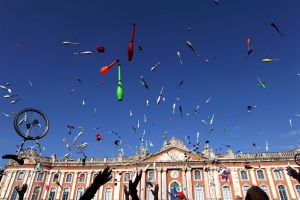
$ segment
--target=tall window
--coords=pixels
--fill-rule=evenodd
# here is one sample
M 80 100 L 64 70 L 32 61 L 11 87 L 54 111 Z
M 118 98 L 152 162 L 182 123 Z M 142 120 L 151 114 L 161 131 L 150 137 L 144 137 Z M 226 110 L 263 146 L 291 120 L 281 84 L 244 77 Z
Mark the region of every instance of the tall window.
M 80 199 L 84 192 L 83 188 L 79 188 L 77 191 L 77 193 L 76 200 L 79 200 Z
M 85 178 L 85 174 L 83 173 L 81 174 L 80 175 L 79 182 L 84 182 Z
M 17 200 L 17 193 L 18 195 L 17 190 L 16 188 L 18 187 L 15 187 L 11 196 L 10 200 Z
M 154 181 L 155 179 L 155 172 L 153 171 L 149 171 L 148 174 L 148 180 L 150 181 Z
M 248 180 L 248 178 L 247 171 L 244 171 L 244 170 L 240 172 L 241 174 L 241 179 L 244 180 Z
M 148 188 L 148 200 L 154 200 L 154 196 L 152 192 L 150 191 L 155 189 L 151 187 L 152 188 Z
M 124 182 L 127 183 L 129 182 L 130 178 L 130 173 L 125 173 L 124 176 Z
M 58 180 L 59 175 L 58 174 L 54 174 L 52 182 L 57 182 Z
M 282 179 L 281 171 L 277 169 L 275 170 L 274 171 L 275 179 L 278 180 Z
M 261 185 L 260 187 L 269 197 L 269 191 L 267 186 L 265 185 Z
M 264 174 L 262 170 L 258 170 L 257 173 L 258 179 L 260 180 L 264 180 L 265 179 Z
M 248 190 L 250 187 L 251 186 L 243 186 L 244 197 L 245 195 L 246 197 L 246 194 Z
M 112 200 L 112 189 L 111 188 L 107 188 L 105 191 L 105 200 Z
M 196 200 L 204 200 L 204 193 L 203 186 L 199 184 L 197 184 L 195 188 L 195 194 Z
M 72 174 L 68 174 L 66 178 L 66 182 L 71 182 L 72 176 Z
M 68 200 L 69 192 L 70 194 L 70 189 L 69 188 L 65 188 L 63 192 L 62 200 Z
M 201 171 L 200 170 L 196 170 L 194 173 L 194 179 L 197 180 L 201 180 Z
M 40 182 L 43 180 L 44 174 L 45 173 L 41 172 L 38 174 L 37 181 Z
M 50 193 L 49 191 L 49 196 L 48 200 L 54 200 L 55 198 L 56 189 L 55 188 L 51 188 Z
M 39 198 L 40 191 L 40 187 L 38 186 L 34 188 L 31 200 L 38 200 Z
M 298 197 L 300 200 L 300 185 L 297 185 L 295 186 Z
M 24 176 L 24 172 L 20 172 L 18 175 L 17 180 L 23 180 Z
M 287 193 L 285 187 L 283 185 L 279 185 L 278 188 L 278 189 L 280 196 L 281 200 L 288 200 Z
M 229 186 L 224 186 L 223 189 L 223 194 L 224 200 L 232 200 L 232 197 L 231 192 Z

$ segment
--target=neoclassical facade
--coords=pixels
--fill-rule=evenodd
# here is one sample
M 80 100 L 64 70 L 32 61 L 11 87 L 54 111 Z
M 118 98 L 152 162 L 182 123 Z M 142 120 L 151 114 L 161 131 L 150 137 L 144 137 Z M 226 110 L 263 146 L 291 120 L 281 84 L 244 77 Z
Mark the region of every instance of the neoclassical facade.
M 5 167 L 6 174 L 2 179 L 0 185 L 0 199 L 17 200 L 17 194 L 14 188 L 23 184 L 27 183 L 29 187 L 25 195 L 25 199 L 54 200 L 77 200 L 92 182 L 94 176 L 98 171 L 103 169 L 108 165 L 113 171 L 113 179 L 99 189 L 94 200 L 113 200 L 124 199 L 123 185 L 128 185 L 129 180 L 135 177 L 136 171 L 142 171 L 142 179 L 138 186 L 138 192 L 141 200 L 154 200 L 150 191 L 155 184 L 159 184 L 159 200 L 165 200 L 170 199 L 169 192 L 176 190 L 184 192 L 189 200 L 220 199 L 227 200 L 234 199 L 237 195 L 244 198 L 247 190 L 251 185 L 256 185 L 260 187 L 269 195 L 270 199 L 281 199 L 285 200 L 300 199 L 300 184 L 294 179 L 288 176 L 285 170 L 285 166 L 298 167 L 294 161 L 294 157 L 298 150 L 289 152 L 285 152 L 234 154 L 231 149 L 228 149 L 226 154 L 215 154 L 207 143 L 201 155 L 193 153 L 178 139 L 174 138 L 165 142 L 160 152 L 152 154 L 146 154 L 144 151 L 141 155 L 125 158 L 120 157 L 112 158 L 87 158 L 84 167 L 81 159 L 56 159 L 54 155 L 50 158 L 46 157 L 41 158 L 43 172 L 39 172 L 35 170 L 36 164 L 34 160 L 29 158 L 35 155 L 28 155 L 24 165 L 20 166 L 11 161 Z M 225 166 L 230 173 L 227 181 L 220 176 L 220 166 Z M 61 186 L 56 185 L 57 180 Z M 251 166 L 245 169 L 245 165 Z

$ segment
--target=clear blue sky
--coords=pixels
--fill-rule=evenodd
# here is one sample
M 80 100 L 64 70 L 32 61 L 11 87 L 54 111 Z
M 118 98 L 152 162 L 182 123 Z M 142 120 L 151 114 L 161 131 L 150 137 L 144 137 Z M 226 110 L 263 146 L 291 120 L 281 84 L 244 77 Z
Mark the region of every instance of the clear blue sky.
M 168 131 L 167 137 L 175 136 L 183 140 L 185 136 L 190 136 L 193 143 L 196 139 L 196 133 L 200 130 L 200 142 L 210 141 L 213 148 L 218 148 L 225 144 L 231 145 L 234 151 L 254 152 L 259 151 L 252 146 L 253 142 L 263 149 L 268 139 L 270 151 L 286 151 L 298 146 L 300 142 L 300 118 L 295 115 L 300 113 L 300 75 L 300 38 L 300 2 L 296 0 L 243 0 L 220 0 L 220 5 L 216 6 L 211 0 L 167 1 L 123 1 L 119 0 L 103 1 L 36 1 L 6 0 L 0 2 L 0 84 L 11 83 L 11 89 L 23 100 L 12 106 L 7 99 L 0 98 L 0 111 L 6 113 L 16 112 L 26 107 L 34 107 L 43 110 L 50 118 L 50 132 L 40 141 L 46 149 L 46 156 L 56 152 L 58 158 L 68 152 L 61 139 L 66 138 L 70 144 L 75 134 L 68 136 L 66 125 L 71 124 L 77 127 L 81 126 L 86 128 L 86 134 L 81 137 L 79 142 L 88 142 L 90 146 L 86 150 L 86 155 L 95 157 L 112 156 L 113 141 L 117 139 L 110 131 L 118 132 L 124 143 L 134 148 L 140 145 L 140 137 L 144 128 L 146 132 L 145 139 L 150 140 L 155 145 L 149 152 L 154 152 L 161 148 L 162 142 L 158 140 Z M 14 153 L 21 139 L 13 129 L 13 117 L 8 118 L 1 114 L 0 119 L 0 154 Z M 118 102 L 116 97 L 117 77 L 117 67 L 113 68 L 107 75 L 100 75 L 99 70 L 117 57 L 121 61 L 124 92 L 124 101 Z M 132 23 L 136 23 L 135 50 L 132 63 L 127 61 L 127 49 L 129 43 Z M 180 100 L 185 115 L 181 119 L 177 104 L 176 114 L 172 115 L 172 105 L 177 96 Z M 162 86 L 166 87 L 164 93 L 167 102 L 156 105 L 156 99 Z M 253 54 L 245 61 L 247 50 L 246 40 L 249 35 L 254 50 Z M 197 57 L 186 45 L 186 40 L 190 40 L 201 56 Z M 200 121 L 214 114 L 215 118 L 212 127 Z M 277 62 L 265 63 L 260 61 L 270 55 L 281 60 Z M 141 74 L 150 85 L 150 90 L 146 90 L 139 82 Z M 269 25 L 274 21 L 286 36 L 281 36 Z M 94 51 L 93 55 L 87 56 L 73 55 L 73 53 L 87 50 Z M 77 46 L 64 46 L 60 43 L 67 40 L 81 43 Z M 97 53 L 95 49 L 99 44 L 103 44 L 107 51 L 103 54 Z M 263 89 L 258 86 L 257 75 L 266 82 L 267 88 Z M 131 129 L 140 119 L 140 129 L 134 134 Z M 247 105 L 257 105 L 256 109 L 249 114 L 246 109 Z M 100 132 L 105 140 L 97 142 L 94 136 Z M 150 68 L 159 61 L 161 63 L 155 72 L 150 72 Z M 199 104 L 201 112 L 196 116 L 192 110 Z M 183 65 L 180 64 L 176 54 L 177 50 L 181 52 Z M 132 151 L 124 147 L 125 155 L 131 155 Z M 175 89 L 182 79 L 184 83 L 180 89 Z M 71 96 L 67 91 L 72 88 L 76 90 Z M 142 122 L 144 113 L 147 117 L 147 123 Z M 205 57 L 209 57 L 209 64 L 204 64 Z M 136 50 L 139 44 L 143 47 L 142 51 Z M 78 76 L 83 82 L 82 86 L 77 81 Z M 150 105 L 146 108 L 146 99 L 150 100 Z M 215 128 L 211 134 L 207 130 L 211 127 Z M 211 96 L 212 100 L 206 104 L 206 99 Z M 131 108 L 134 117 L 128 116 Z M 72 157 L 79 157 L 74 150 Z M 84 98 L 87 106 L 81 106 Z M 100 85 L 100 80 L 104 80 L 104 86 Z M 1 89 L 1 96 L 7 94 Z M 288 123 L 292 119 L 292 128 Z M 99 126 L 99 130 L 92 129 Z M 189 26 L 191 31 L 186 31 Z M 29 79 L 33 86 L 28 83 Z

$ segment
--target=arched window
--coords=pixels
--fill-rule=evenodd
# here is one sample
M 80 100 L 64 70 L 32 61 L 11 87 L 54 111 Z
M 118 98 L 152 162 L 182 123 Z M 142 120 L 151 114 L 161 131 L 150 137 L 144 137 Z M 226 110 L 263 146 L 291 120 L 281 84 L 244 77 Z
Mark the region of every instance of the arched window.
M 125 173 L 124 176 L 124 182 L 127 183 L 129 182 L 130 178 L 130 173 Z
M 175 194 L 178 195 L 176 194 L 180 191 L 180 187 L 178 183 L 176 182 L 172 182 L 170 186 L 170 190 L 171 194 Z
M 243 186 L 244 197 L 245 195 L 246 197 L 246 194 L 248 190 L 250 187 L 251 186 Z
M 257 176 L 259 180 L 264 180 L 265 179 L 264 175 L 263 170 L 258 170 L 257 172 Z
M 53 177 L 52 182 L 57 182 L 58 180 L 59 174 L 54 174 Z
M 295 186 L 298 197 L 300 200 L 300 185 L 297 185 Z
M 44 172 L 40 172 L 37 177 L 37 181 L 40 182 L 42 182 L 44 176 Z
M 56 189 L 55 188 L 51 188 L 50 193 L 49 191 L 49 196 L 48 200 L 54 200 L 55 198 Z
M 247 171 L 244 170 L 240 172 L 241 174 L 241 179 L 244 180 L 248 180 L 248 176 Z
M 77 193 L 76 200 L 79 200 L 80 199 L 84 192 L 83 188 L 79 188 L 77 191 Z
M 281 171 L 277 169 L 275 171 L 274 169 L 275 180 L 278 180 L 282 179 Z
M 85 174 L 83 173 L 81 174 L 80 175 L 79 182 L 84 182 L 85 178 Z
M 65 188 L 63 192 L 62 200 L 68 200 L 69 192 L 70 194 L 70 189 L 69 188 Z
M 72 174 L 67 174 L 66 181 L 66 182 L 70 183 L 68 182 L 71 182 L 72 176 Z
M 155 189 L 151 187 L 148 187 L 148 192 L 147 190 L 148 194 L 148 200 L 154 200 L 154 196 L 152 192 L 150 191 Z
M 17 180 L 23 180 L 24 176 L 24 172 L 20 172 L 18 175 Z
M 194 200 L 204 200 L 204 190 L 202 185 L 198 184 L 197 184 L 195 188 L 195 195 L 196 199 Z
M 200 170 L 196 170 L 195 172 L 194 170 L 194 180 L 201 180 L 201 171 Z
M 34 188 L 31 200 L 38 200 L 39 198 L 40 191 L 40 187 L 38 186 Z
M 288 198 L 286 190 L 284 186 L 283 185 L 279 185 L 278 188 L 278 189 L 280 196 L 281 200 L 288 200 Z
M 17 187 L 15 187 L 11 196 L 10 200 L 17 200 L 17 195 L 18 195 L 17 191 Z
M 150 181 L 154 181 L 155 179 L 155 172 L 153 171 L 149 171 L 148 174 L 148 180 Z
M 223 189 L 223 194 L 224 200 L 232 200 L 232 195 L 231 194 L 230 187 L 228 186 L 224 186 Z
M 269 191 L 267 186 L 265 185 L 260 186 L 260 187 L 269 197 Z
M 112 188 L 106 188 L 105 193 L 105 200 L 112 200 Z

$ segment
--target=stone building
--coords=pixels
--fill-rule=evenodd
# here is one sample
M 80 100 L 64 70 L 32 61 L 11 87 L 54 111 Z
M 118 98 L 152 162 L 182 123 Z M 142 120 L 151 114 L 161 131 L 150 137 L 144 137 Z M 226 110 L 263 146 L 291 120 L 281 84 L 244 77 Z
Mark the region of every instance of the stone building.
M 17 200 L 17 194 L 14 188 L 23 184 L 27 183 L 29 187 L 25 195 L 25 199 L 58 200 L 77 200 L 92 182 L 95 174 L 101 170 L 108 166 L 113 170 L 113 179 L 99 189 L 94 199 L 111 200 L 124 199 L 123 185 L 128 185 L 129 179 L 134 178 L 137 171 L 142 171 L 142 179 L 138 186 L 138 192 L 141 200 L 154 200 L 151 191 L 153 185 L 158 184 L 160 189 L 159 192 L 159 200 L 165 200 L 170 199 L 169 192 L 175 190 L 184 192 L 189 200 L 220 199 L 227 200 L 234 199 L 237 195 L 244 198 L 247 190 L 251 185 L 256 185 L 260 187 L 269 195 L 270 199 L 280 199 L 285 200 L 300 199 L 300 184 L 294 179 L 288 176 L 285 169 L 285 166 L 298 167 L 294 161 L 294 157 L 298 150 L 287 152 L 269 152 L 238 154 L 234 154 L 229 147 L 226 154 L 215 154 L 207 142 L 204 148 L 202 154 L 196 154 L 188 149 L 180 140 L 173 138 L 165 143 L 159 152 L 152 154 L 145 153 L 140 155 L 137 154 L 132 157 L 100 158 L 87 158 L 84 167 L 81 159 L 58 159 L 53 156 L 51 158 L 45 157 L 39 159 L 38 162 L 42 163 L 42 171 L 37 171 L 34 152 L 29 152 L 22 156 L 27 157 L 24 165 L 20 166 L 11 161 L 5 167 L 6 174 L 2 179 L 0 185 L 0 199 Z M 222 178 L 220 175 L 220 167 L 226 167 L 229 173 L 229 179 Z M 60 183 L 61 187 L 56 184 L 56 180 Z M 245 165 L 251 166 L 245 169 Z

